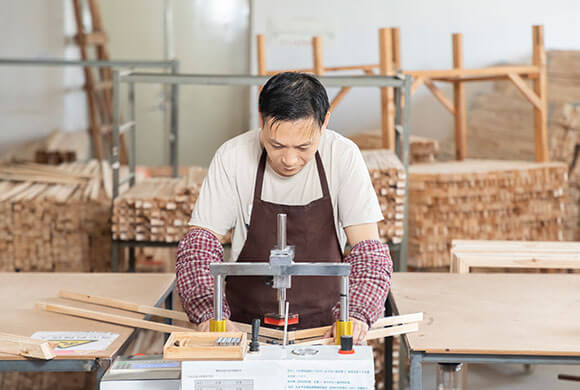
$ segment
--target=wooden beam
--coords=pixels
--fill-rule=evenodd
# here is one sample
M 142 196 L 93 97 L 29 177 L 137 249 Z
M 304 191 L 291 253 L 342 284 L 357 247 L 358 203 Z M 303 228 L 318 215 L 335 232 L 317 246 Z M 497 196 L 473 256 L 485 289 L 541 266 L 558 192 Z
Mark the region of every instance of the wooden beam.
M 99 321 L 105 322 L 137 328 L 153 330 L 154 331 L 166 333 L 177 332 L 191 332 L 190 328 L 181 327 L 144 320 L 91 310 L 70 306 L 57 304 L 43 303 L 36 303 L 37 308 L 50 312 L 68 315 Z
M 432 79 L 436 78 L 455 77 L 469 77 L 473 76 L 477 77 L 488 76 L 506 76 L 511 73 L 522 74 L 528 74 L 530 75 L 539 74 L 540 70 L 539 66 L 532 65 L 530 66 L 501 66 L 481 68 L 467 69 L 429 70 L 401 71 L 404 74 L 410 75 L 415 78 L 421 76 Z
M 504 75 L 475 77 L 474 76 L 466 77 L 436 77 L 430 78 L 434 81 L 443 82 L 450 82 L 452 83 L 456 81 L 469 82 L 495 81 L 508 80 L 508 74 Z M 518 74 L 523 79 L 534 79 L 540 77 L 536 74 Z
M 401 68 L 401 58 L 400 35 L 400 27 L 391 28 L 392 42 L 392 58 L 394 69 L 397 73 Z
M 538 110 L 542 110 L 542 104 L 539 97 L 535 93 L 534 91 L 527 86 L 522 78 L 515 74 L 509 74 L 508 77 L 512 82 L 518 89 L 527 100 Z
M 338 71 L 359 70 L 364 70 L 362 71 L 377 69 L 380 67 L 378 64 L 373 64 L 369 65 L 360 65 L 346 66 L 326 67 L 323 69 L 327 72 L 334 71 Z
M 395 137 L 394 114 L 395 109 L 394 104 L 394 99 L 393 88 L 382 87 L 381 90 L 381 118 L 382 140 L 382 144 L 385 149 L 395 150 Z M 381 75 L 393 75 L 392 42 L 392 33 L 390 29 L 386 28 L 380 28 L 379 33 L 380 72 Z
M 319 75 L 319 76 L 324 74 L 323 58 L 322 39 L 319 35 L 312 38 L 313 60 L 313 64 L 314 74 Z
M 262 34 L 257 34 L 257 65 L 258 75 L 267 75 L 266 60 L 266 51 L 265 36 Z
M 423 320 L 423 312 L 419 312 L 410 314 L 394 316 L 385 317 L 378 319 L 373 325 L 372 323 L 371 329 L 378 329 L 387 326 L 405 324 L 414 322 L 418 322 Z
M 331 102 L 329 112 L 333 112 L 336 107 L 343 99 L 346 95 L 352 88 L 353 87 L 343 87 L 334 98 Z
M 467 155 L 467 140 L 466 107 L 464 87 L 461 81 L 455 81 L 453 84 L 453 98 L 454 116 L 455 138 L 456 160 L 463 161 Z M 453 57 L 453 68 L 459 70 L 463 69 L 464 64 L 463 57 L 463 43 L 462 34 L 457 33 L 452 35 Z
M 440 89 L 429 79 L 425 79 L 424 82 L 425 85 L 433 94 L 443 105 L 452 115 L 455 115 L 455 109 L 452 103 L 448 100 Z
M 420 86 L 424 84 L 425 79 L 426 78 L 421 76 L 414 79 L 411 85 L 410 94 L 412 97 L 420 87 Z
M 59 297 L 76 301 L 111 307 L 143 314 L 148 314 L 166 318 L 170 318 L 176 320 L 189 322 L 189 319 L 186 313 L 178 311 L 165 309 L 156 307 L 138 304 L 122 300 L 104 297 L 90 295 L 64 290 L 60 290 L 58 294 Z
M 536 160 L 538 162 L 549 162 L 549 156 L 547 134 L 547 113 L 548 105 L 547 101 L 546 56 L 544 44 L 544 31 L 543 26 L 533 26 L 533 65 L 539 69 L 539 78 L 533 81 L 533 89 L 539 98 L 540 102 L 540 108 L 534 107 L 534 133 Z
M 48 360 L 53 359 L 55 355 L 52 347 L 48 341 L 0 332 L 0 353 L 3 353 L 39 359 Z

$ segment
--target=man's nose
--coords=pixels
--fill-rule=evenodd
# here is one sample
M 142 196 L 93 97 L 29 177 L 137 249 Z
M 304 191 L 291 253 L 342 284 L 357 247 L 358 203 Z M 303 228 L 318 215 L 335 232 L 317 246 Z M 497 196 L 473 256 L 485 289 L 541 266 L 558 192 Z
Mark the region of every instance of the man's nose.
M 292 166 L 296 163 L 297 159 L 297 154 L 290 149 L 288 149 L 283 153 L 282 158 L 282 163 L 287 166 Z

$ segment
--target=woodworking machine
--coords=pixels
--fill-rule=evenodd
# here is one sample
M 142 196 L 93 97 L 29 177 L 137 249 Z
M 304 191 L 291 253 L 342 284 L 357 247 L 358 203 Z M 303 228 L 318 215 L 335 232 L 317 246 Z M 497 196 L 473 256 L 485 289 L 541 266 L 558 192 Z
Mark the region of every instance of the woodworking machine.
M 304 262 L 294 263 L 294 246 L 287 245 L 286 228 L 287 214 L 277 214 L 277 246 L 270 251 L 269 262 L 258 263 L 210 263 L 210 273 L 214 278 L 214 319 L 210 320 L 210 331 L 217 332 L 224 332 L 226 328 L 222 310 L 223 281 L 226 276 L 271 276 L 273 280 L 272 287 L 278 289 L 278 314 L 266 314 L 264 321 L 267 324 L 284 325 L 284 331 L 286 332 L 288 324 L 297 324 L 298 316 L 294 315 L 289 318 L 287 309 L 289 305 L 286 300 L 286 289 L 291 288 L 291 276 L 328 276 L 341 277 L 340 302 L 340 319 L 337 323 L 336 332 L 336 339 L 339 344 L 342 336 L 352 336 L 352 322 L 348 319 L 349 303 L 348 299 L 350 264 L 340 263 L 308 263 Z

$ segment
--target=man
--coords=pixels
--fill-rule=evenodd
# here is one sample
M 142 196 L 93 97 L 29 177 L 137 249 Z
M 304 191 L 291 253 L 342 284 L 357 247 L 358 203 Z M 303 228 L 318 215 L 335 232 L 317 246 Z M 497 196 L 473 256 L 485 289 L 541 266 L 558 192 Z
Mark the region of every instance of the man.
M 176 266 L 178 291 L 190 320 L 205 332 L 213 315 L 213 279 L 209 274 L 209 263 L 223 261 L 223 249 L 219 240 L 233 227 L 232 260 L 239 262 L 268 262 L 270 250 L 276 245 L 276 217 L 278 213 L 287 213 L 287 243 L 295 246 L 295 262 L 347 262 L 351 264 L 349 316 L 353 322 L 353 338 L 356 343 L 362 342 L 370 325 L 382 314 L 390 282 L 392 263 L 387 246 L 380 242 L 376 222 L 383 218 L 365 163 L 359 150 L 353 142 L 326 128 L 330 117 L 328 98 L 324 87 L 314 76 L 286 71 L 273 77 L 264 86 L 259 96 L 260 129 L 246 132 L 224 143 L 214 156 L 189 223 L 193 227 L 179 243 Z M 339 316 L 339 282 L 333 277 L 292 277 L 292 288 L 287 291 L 291 312 L 299 314 L 301 328 L 331 325 Z M 263 277 L 229 277 L 226 283 L 226 298 L 224 302 L 224 318 L 249 323 L 254 318 L 263 318 L 264 314 L 277 311 L 276 289 L 265 285 Z M 347 239 L 352 249 L 345 258 L 343 252 Z M 226 329 L 235 331 L 235 326 L 228 319 Z

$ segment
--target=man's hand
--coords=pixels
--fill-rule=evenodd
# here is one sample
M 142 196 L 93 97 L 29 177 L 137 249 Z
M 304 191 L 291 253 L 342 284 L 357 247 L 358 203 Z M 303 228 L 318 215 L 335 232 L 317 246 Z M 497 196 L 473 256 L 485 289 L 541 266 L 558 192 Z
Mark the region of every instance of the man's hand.
M 210 320 L 208 320 L 201 323 L 197 326 L 197 331 L 204 332 L 209 332 L 210 330 Z M 231 332 L 239 332 L 239 330 L 233 322 L 229 320 L 226 320 L 226 331 Z
M 366 335 L 369 328 L 367 323 L 354 318 L 350 318 L 353 324 L 353 343 L 359 345 L 366 339 Z M 327 331 L 323 337 L 326 338 L 335 337 L 336 331 L 336 322 L 328 331 Z

